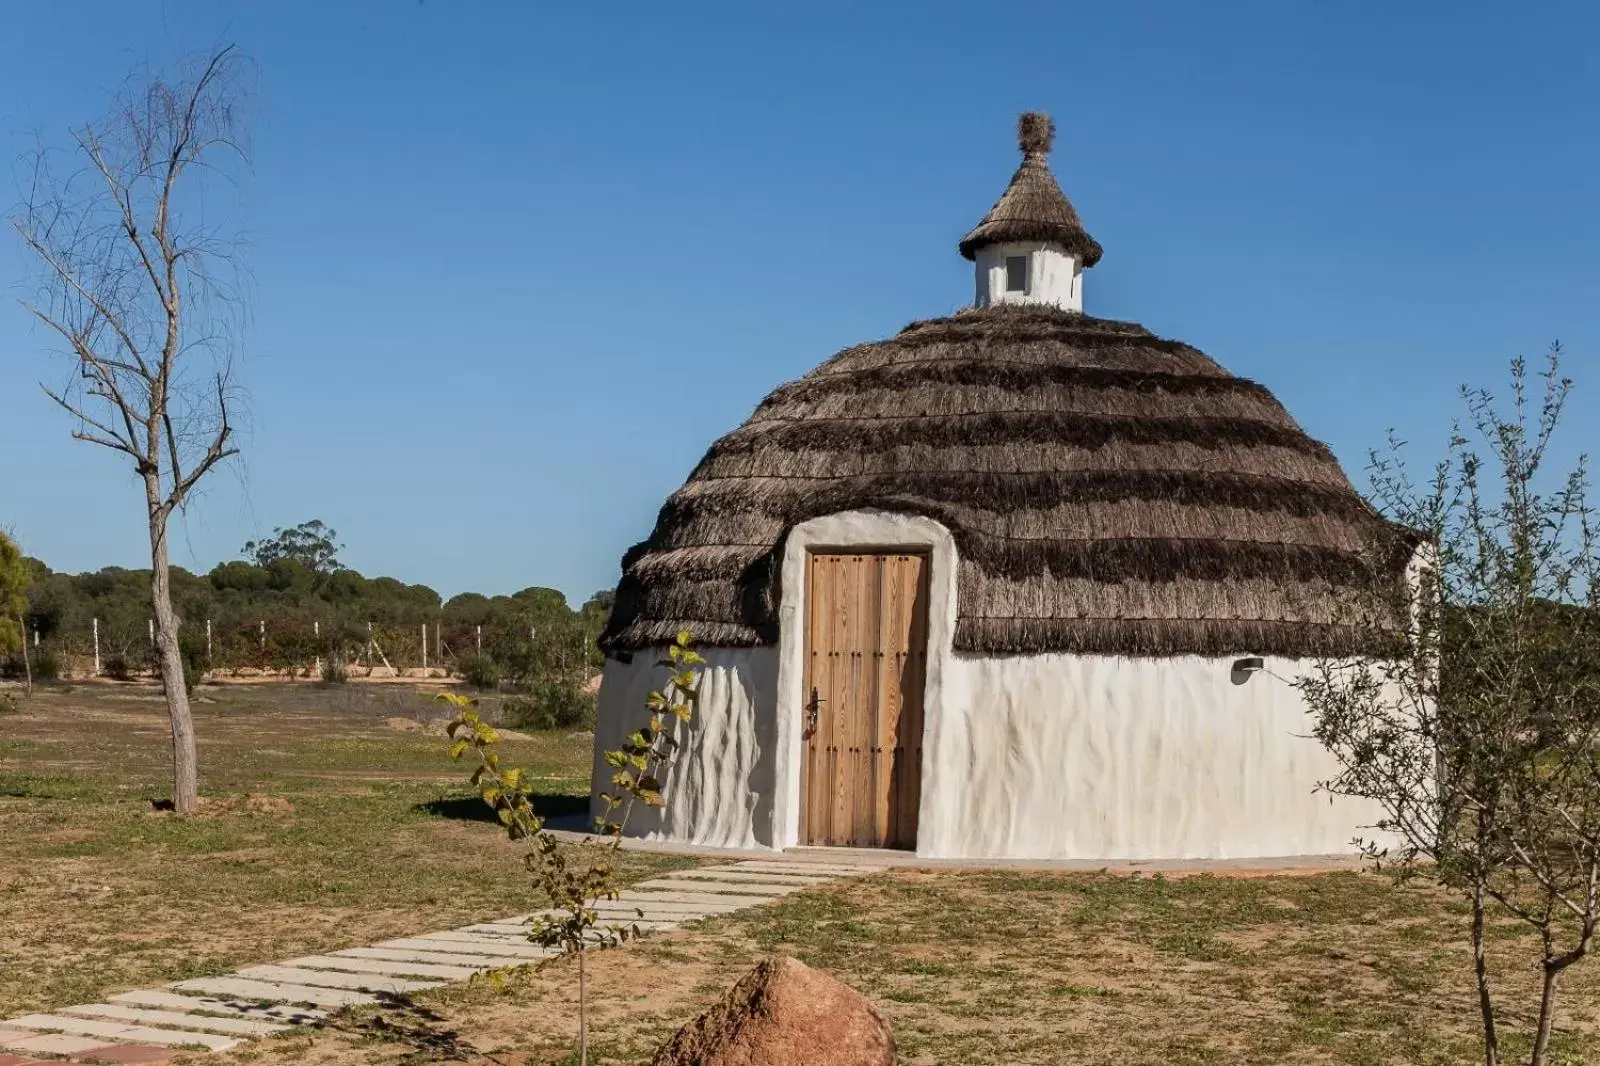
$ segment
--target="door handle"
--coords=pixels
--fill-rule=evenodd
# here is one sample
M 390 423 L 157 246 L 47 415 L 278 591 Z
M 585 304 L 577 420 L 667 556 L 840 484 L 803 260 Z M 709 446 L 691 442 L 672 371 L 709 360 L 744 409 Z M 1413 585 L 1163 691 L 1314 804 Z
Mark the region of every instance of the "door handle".
M 817 687 L 813 686 L 807 708 L 807 723 L 802 737 L 808 738 L 816 733 L 818 726 L 820 704 L 825 701 L 820 697 Z

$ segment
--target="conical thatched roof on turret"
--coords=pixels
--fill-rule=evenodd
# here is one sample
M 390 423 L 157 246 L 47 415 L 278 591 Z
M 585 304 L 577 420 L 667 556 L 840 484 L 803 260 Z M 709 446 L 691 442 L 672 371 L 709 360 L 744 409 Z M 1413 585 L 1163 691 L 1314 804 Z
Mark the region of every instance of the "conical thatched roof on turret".
M 959 250 L 966 259 L 974 259 L 981 248 L 992 244 L 1023 241 L 1049 241 L 1060 245 L 1068 252 L 1080 256 L 1085 267 L 1093 267 L 1102 257 L 1102 246 L 1086 231 L 1076 211 L 1059 186 L 1046 161 L 1053 143 L 1054 125 L 1050 117 L 1039 112 L 1025 112 L 1018 120 L 1018 143 L 1025 157 L 1003 194 L 977 226 L 960 241 Z
M 1365 580 L 1365 551 L 1386 526 L 1351 486 L 1331 452 L 1304 432 L 1265 387 L 1231 375 L 1201 351 L 1133 325 L 1045 307 L 999 306 L 911 324 L 893 339 L 851 347 L 767 396 L 746 424 L 714 443 L 684 486 L 667 499 L 649 539 L 629 550 L 604 644 L 617 651 L 662 643 L 687 627 L 703 645 L 774 645 L 778 636 L 778 570 L 787 533 L 799 521 L 845 510 L 875 509 L 929 516 L 950 528 L 959 554 L 957 651 L 988 653 L 1240 654 L 1339 655 L 1362 651 L 1370 636 L 1340 623 L 1340 592 Z

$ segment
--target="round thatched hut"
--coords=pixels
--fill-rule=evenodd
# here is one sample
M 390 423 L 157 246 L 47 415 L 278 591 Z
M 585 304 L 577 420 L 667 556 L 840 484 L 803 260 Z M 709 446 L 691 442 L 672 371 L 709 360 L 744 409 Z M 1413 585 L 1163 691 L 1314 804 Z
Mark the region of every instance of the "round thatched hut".
M 667 782 L 668 807 L 639 830 L 675 840 L 725 846 L 858 845 L 909 848 L 926 857 L 1118 858 L 1301 855 L 1341 851 L 1378 812 L 1313 791 L 1332 771 L 1290 680 L 1316 657 L 1358 653 L 1365 635 L 1339 623 L 1339 592 L 1361 578 L 1363 551 L 1380 520 L 1354 490 L 1328 447 L 1310 438 L 1264 386 L 1233 376 L 1203 352 L 1135 325 L 1083 314 L 1082 273 L 1102 256 L 1047 167 L 1051 120 L 1031 112 L 1019 124 L 1023 160 L 1002 197 L 958 247 L 976 266 L 975 306 L 950 316 L 913 323 L 892 338 L 849 348 L 769 395 L 745 424 L 714 443 L 683 487 L 668 497 L 650 537 L 629 551 L 604 641 L 609 657 L 599 698 L 598 754 L 637 726 L 645 694 L 660 681 L 652 650 L 690 629 L 709 660 L 693 734 Z

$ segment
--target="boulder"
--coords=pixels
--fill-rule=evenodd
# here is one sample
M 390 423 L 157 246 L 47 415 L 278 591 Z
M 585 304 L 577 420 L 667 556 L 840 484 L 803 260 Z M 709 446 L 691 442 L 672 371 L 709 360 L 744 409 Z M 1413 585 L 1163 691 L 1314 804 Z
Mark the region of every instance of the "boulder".
M 737 982 L 718 1003 L 684 1027 L 657 1051 L 651 1066 L 892 1066 L 898 1061 L 890 1025 L 878 1009 L 860 993 L 832 977 L 785 956 L 765 960 Z

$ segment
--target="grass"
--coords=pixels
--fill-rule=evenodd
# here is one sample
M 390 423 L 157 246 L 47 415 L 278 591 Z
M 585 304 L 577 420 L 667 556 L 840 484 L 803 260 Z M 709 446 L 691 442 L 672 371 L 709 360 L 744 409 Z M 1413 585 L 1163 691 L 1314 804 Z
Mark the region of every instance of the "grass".
M 892 1021 L 904 1063 L 917 1065 L 1076 1064 L 1454 1064 L 1474 1061 L 1479 1053 L 1463 908 L 1434 891 L 1369 874 L 1178 879 L 1054 873 L 892 871 L 791 896 L 774 905 L 711 921 L 599 956 L 592 964 L 594 1045 L 602 1062 L 637 1063 L 764 955 L 781 952 L 826 970 L 867 994 Z M 434 1061 L 424 1049 L 449 1045 L 470 1062 L 531 1063 L 558 1062 L 570 1048 L 575 1005 L 570 967 L 562 963 L 503 981 L 452 986 L 421 998 L 434 1017 L 406 1031 L 377 1012 L 359 1013 L 329 1031 L 262 1044 L 241 1061 L 346 1066 Z M 1570 1065 L 1600 1061 L 1600 969 L 1576 970 L 1565 987 L 1554 1061 Z M 1514 955 L 1496 974 L 1514 1031 L 1508 1040 L 1508 1063 L 1524 1056 L 1534 994 L 1533 944 L 1508 924 L 1499 929 Z
M 915 1066 L 978 1064 L 1450 1064 L 1475 1061 L 1478 1040 L 1462 905 L 1436 891 L 1370 874 L 1162 878 L 1019 871 L 901 871 L 808 890 L 767 907 L 704 922 L 593 959 L 594 1039 L 600 1062 L 637 1063 L 766 954 L 787 953 L 833 974 L 869 995 L 892 1021 L 905 1063 Z M 407 689 L 248 686 L 208 692 L 198 711 L 207 811 L 191 819 L 153 813 L 149 800 L 166 795 L 165 707 L 146 689 L 51 690 L 0 724 L 0 1014 L 57 1007 L 114 991 L 519 912 L 535 902 L 497 826 L 481 822 L 440 737 L 413 731 L 422 699 Z M 208 1063 L 407 1066 L 438 1061 L 548 1064 L 570 1053 L 576 1008 L 573 969 L 562 964 L 449 987 L 379 1010 L 346 1012 L 324 1029 L 265 1040 Z M 547 807 L 578 808 L 587 785 L 588 737 L 543 735 L 507 743 L 509 757 L 536 775 Z M 1496 980 L 1509 1022 L 1508 1062 L 1524 1053 L 1535 1002 L 1534 942 L 1518 925 L 1495 926 Z M 1556 1062 L 1600 1062 L 1600 962 L 1577 966 L 1563 982 Z M 630 877 L 675 861 L 630 853 Z
M 411 687 L 264 685 L 205 688 L 195 708 L 205 804 L 200 815 L 180 818 L 153 810 L 152 801 L 170 796 L 165 704 L 152 689 L 135 686 L 48 687 L 0 725 L 0 1017 L 93 1000 L 112 992 L 528 910 L 536 900 L 502 833 L 465 785 L 466 770 L 449 762 L 445 738 L 417 731 L 420 715 L 439 714 Z M 530 768 L 547 810 L 580 810 L 587 790 L 588 736 L 549 734 L 505 742 L 506 758 Z M 625 873 L 632 878 L 674 860 L 630 855 Z

